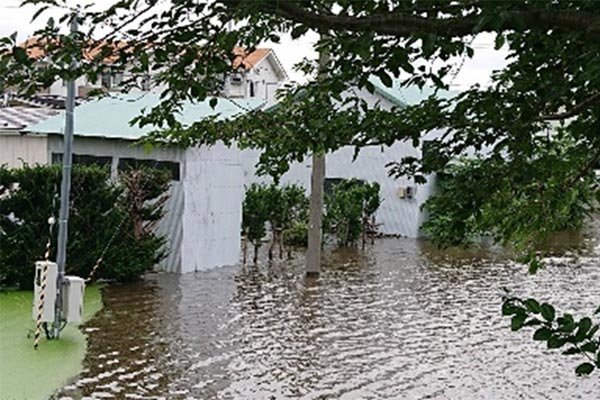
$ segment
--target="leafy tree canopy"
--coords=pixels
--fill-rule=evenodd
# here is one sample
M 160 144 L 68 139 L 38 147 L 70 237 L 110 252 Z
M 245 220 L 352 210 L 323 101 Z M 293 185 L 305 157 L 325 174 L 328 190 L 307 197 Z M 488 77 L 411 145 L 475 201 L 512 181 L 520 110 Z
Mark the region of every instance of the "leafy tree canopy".
M 156 0 L 121 0 L 104 10 L 80 9 L 81 32 L 70 37 L 61 32 L 60 23 L 73 18 L 70 10 L 61 21 L 52 20 L 38 33 L 37 45 L 43 47 L 43 69 L 31 52 L 17 45 L 15 37 L 0 39 L 0 88 L 15 85 L 29 93 L 58 79 L 84 75 L 94 78 L 104 71 L 128 70 L 134 74 L 125 85 L 137 86 L 139 74 L 157 73 L 157 82 L 165 86 L 162 103 L 136 120 L 139 124 L 153 124 L 162 129 L 151 137 L 186 145 L 237 141 L 242 147 L 261 148 L 260 171 L 277 176 L 285 172 L 289 164 L 314 152 L 323 153 L 344 146 L 386 146 L 398 141 L 410 141 L 419 146 L 425 134 L 435 129 L 439 134 L 433 143 L 438 150 L 436 163 L 423 163 L 419 158 L 408 158 L 390 166 L 394 175 L 408 175 L 421 182 L 429 173 L 444 170 L 449 162 L 467 154 L 479 153 L 485 166 L 502 171 L 503 194 L 518 196 L 519 213 L 488 213 L 487 226 L 499 226 L 505 241 L 520 241 L 548 231 L 547 227 L 558 226 L 563 213 L 550 212 L 528 227 L 525 218 L 535 210 L 554 210 L 556 198 L 548 194 L 564 187 L 563 200 L 577 195 L 582 181 L 597 182 L 592 172 L 600 159 L 600 4 L 595 0 L 514 1 L 442 0 L 311 0 L 173 0 L 166 6 Z M 283 91 L 280 105 L 273 110 L 252 112 L 229 123 L 210 118 L 185 127 L 177 122 L 176 113 L 183 101 L 202 100 L 217 95 L 228 72 L 232 71 L 235 45 L 251 49 L 266 40 L 277 41 L 286 33 L 297 39 L 312 30 L 322 34 L 314 48 L 329 56 L 324 66 L 308 60 L 297 67 L 312 76 L 321 71 L 321 79 L 301 87 L 292 85 Z M 387 110 L 367 107 L 360 90 L 373 90 L 372 77 L 377 77 L 388 87 L 397 79 L 404 85 L 429 85 L 444 90 L 460 65 L 458 59 L 472 57 L 476 51 L 471 44 L 475 36 L 484 32 L 495 36 L 495 47 L 508 49 L 508 65 L 495 72 L 489 87 L 474 86 L 447 100 L 433 95 L 419 104 Z M 566 145 L 556 163 L 556 152 L 541 151 L 549 146 L 542 136 L 553 138 L 556 131 Z M 63 4 L 64 0 L 25 0 L 40 7 Z M 477 200 L 480 205 L 495 203 L 490 198 Z M 68 68 L 73 60 L 79 61 L 77 68 Z M 591 373 L 588 366 L 577 371 Z

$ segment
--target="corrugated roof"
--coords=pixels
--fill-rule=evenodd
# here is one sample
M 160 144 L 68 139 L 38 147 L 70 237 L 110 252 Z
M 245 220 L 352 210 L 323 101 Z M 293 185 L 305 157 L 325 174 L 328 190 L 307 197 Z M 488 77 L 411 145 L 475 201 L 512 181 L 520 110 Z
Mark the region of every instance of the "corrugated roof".
M 20 130 L 26 128 L 27 126 L 34 125 L 58 113 L 58 111 L 47 108 L 37 108 L 16 106 L 14 107 L 4 107 L 0 108 L 0 129 L 5 130 Z
M 425 86 L 421 89 L 416 85 L 405 87 L 400 86 L 399 81 L 394 81 L 391 88 L 384 85 L 379 78 L 374 76 L 369 79 L 374 86 L 376 91 L 394 103 L 399 106 L 410 105 L 414 105 L 419 103 L 432 95 L 435 91 L 433 88 Z M 438 90 L 435 97 L 439 98 L 446 99 L 455 97 L 459 92 L 456 91 Z
M 98 100 L 88 102 L 75 108 L 75 118 L 74 134 L 78 136 L 103 137 L 108 138 L 135 140 L 157 128 L 153 126 L 146 126 L 142 128 L 130 125 L 130 121 L 135 117 L 140 115 L 144 110 L 148 111 L 160 102 L 159 94 L 147 94 L 143 95 L 121 95 L 102 98 Z M 197 103 L 187 103 L 176 117 L 183 125 L 188 125 L 205 117 L 217 114 L 223 119 L 230 118 L 262 106 L 265 102 L 257 99 L 243 100 L 235 100 L 219 98 L 215 109 L 211 108 L 208 101 Z M 62 134 L 64 130 L 64 112 L 37 124 L 29 127 L 26 132 L 52 134 Z

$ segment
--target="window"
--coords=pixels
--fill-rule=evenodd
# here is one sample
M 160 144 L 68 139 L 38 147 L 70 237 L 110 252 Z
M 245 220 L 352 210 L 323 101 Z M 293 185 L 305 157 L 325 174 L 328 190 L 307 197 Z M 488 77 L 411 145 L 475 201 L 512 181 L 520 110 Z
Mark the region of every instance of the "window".
M 118 88 L 122 84 L 124 77 L 122 73 L 106 73 L 108 74 L 103 74 L 101 77 L 101 86 L 107 89 L 111 89 Z
M 110 169 L 112 162 L 112 157 L 108 156 L 100 156 L 77 154 L 73 154 L 72 160 L 74 165 L 94 165 L 105 166 Z M 52 153 L 52 164 L 62 163 L 63 155 L 62 153 Z
M 254 82 L 250 81 L 249 84 L 249 92 L 250 97 L 255 97 L 255 89 Z
M 110 74 L 103 74 L 101 77 L 101 86 L 110 90 L 112 82 L 112 78 Z
M 169 171 L 173 181 L 180 181 L 180 164 L 176 162 L 151 160 L 146 159 L 146 160 L 131 158 L 119 158 L 118 169 L 120 171 L 125 171 L 131 169 L 148 168 L 152 168 Z

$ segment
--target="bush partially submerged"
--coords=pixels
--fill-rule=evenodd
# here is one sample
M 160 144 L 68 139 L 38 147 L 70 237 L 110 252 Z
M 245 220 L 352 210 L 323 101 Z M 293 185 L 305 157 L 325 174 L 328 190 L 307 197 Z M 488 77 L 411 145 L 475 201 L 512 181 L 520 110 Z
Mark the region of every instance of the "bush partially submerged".
M 142 177 L 136 185 L 126 185 L 109 180 L 109 169 L 96 166 L 77 166 L 73 167 L 67 257 L 67 273 L 87 278 L 96 261 L 109 243 L 111 244 L 96 275 L 100 278 L 123 281 L 135 279 L 157 263 L 165 254 L 163 249 L 165 240 L 154 232 L 154 226 L 162 215 L 169 178 L 165 173 L 147 170 L 135 172 Z M 35 262 L 43 258 L 49 234 L 48 217 L 58 217 L 59 201 L 58 196 L 61 178 L 61 169 L 59 165 L 47 166 L 28 166 L 18 169 L 0 168 L 0 285 L 32 288 Z M 52 233 L 51 260 L 56 260 L 56 240 L 58 226 L 56 224 Z M 125 180 L 135 173 L 131 170 L 122 176 Z
M 355 245 L 361 236 L 367 233 L 368 227 L 373 225 L 371 222 L 375 214 L 381 203 L 381 199 L 379 194 L 380 188 L 379 184 L 375 182 L 369 183 L 356 179 L 348 179 L 336 184 L 333 188 L 333 192 L 326 196 L 326 213 L 324 219 L 324 228 L 325 232 L 335 235 L 340 245 L 345 246 Z
M 254 262 L 257 262 L 257 253 L 263 238 L 267 235 L 267 226 L 271 234 L 271 243 L 269 249 L 269 258 L 273 258 L 273 251 L 276 245 L 279 245 L 279 253 L 282 258 L 285 237 L 290 228 L 298 224 L 306 224 L 308 216 L 308 200 L 302 187 L 295 185 L 289 185 L 281 187 L 274 185 L 258 184 L 254 183 L 247 188 L 243 206 L 243 214 L 242 229 L 247 240 L 254 245 Z
M 432 241 L 442 247 L 468 245 L 483 235 L 489 235 L 497 242 L 516 246 L 518 250 L 530 248 L 553 232 L 568 229 L 578 229 L 597 205 L 596 197 L 598 180 L 592 172 L 573 178 L 570 170 L 564 168 L 564 163 L 571 155 L 572 150 L 557 140 L 529 159 L 507 161 L 499 157 L 483 159 L 467 159 L 448 166 L 438 177 L 438 191 L 422 206 L 429 216 L 422 228 Z M 515 163 L 524 164 L 518 169 L 513 168 Z M 539 175 L 546 177 L 540 180 Z

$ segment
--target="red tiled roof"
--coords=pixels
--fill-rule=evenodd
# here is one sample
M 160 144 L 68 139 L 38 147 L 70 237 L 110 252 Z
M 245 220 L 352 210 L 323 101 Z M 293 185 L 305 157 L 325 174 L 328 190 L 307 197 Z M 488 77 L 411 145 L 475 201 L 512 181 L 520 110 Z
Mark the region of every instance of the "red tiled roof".
M 246 69 L 250 69 L 254 67 L 271 52 L 271 48 L 257 48 L 253 51 L 249 53 L 243 47 L 236 47 L 233 51 L 235 57 L 233 63 L 234 70 L 240 67 Z M 36 37 L 31 37 L 21 44 L 20 47 L 25 48 L 28 56 L 34 59 L 40 59 L 44 57 L 45 53 L 45 43 Z M 95 59 L 101 52 L 105 46 L 114 46 L 115 49 L 121 49 L 126 47 L 128 43 L 124 41 L 118 41 L 111 43 L 106 42 L 100 43 L 95 43 L 90 45 L 90 49 L 84 51 L 84 58 L 89 61 Z M 106 63 L 112 63 L 118 58 L 115 54 L 105 58 Z
M 253 68 L 272 51 L 270 48 L 256 48 L 253 52 L 249 53 L 245 49 L 240 47 L 236 47 L 233 51 L 235 56 L 236 56 L 233 62 L 233 68 L 236 69 L 240 67 L 247 69 Z

